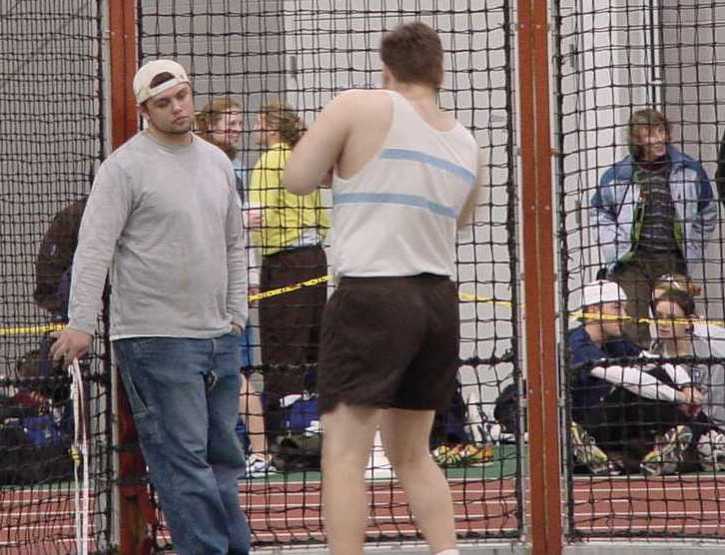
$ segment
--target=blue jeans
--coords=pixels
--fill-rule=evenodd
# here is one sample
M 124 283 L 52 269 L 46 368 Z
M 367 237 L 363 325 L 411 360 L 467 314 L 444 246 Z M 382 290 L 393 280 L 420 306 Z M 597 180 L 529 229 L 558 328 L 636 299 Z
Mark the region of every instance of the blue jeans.
M 251 324 L 250 326 L 248 321 L 243 332 L 239 339 L 240 345 L 240 364 L 243 369 L 251 368 L 253 362 L 252 357 L 252 350 L 254 342 L 254 334 Z
M 152 483 L 158 492 L 161 508 L 165 515 L 176 551 L 180 555 L 248 555 L 250 547 L 250 530 L 246 517 L 240 508 L 237 477 L 243 472 L 244 458 L 235 430 L 238 415 L 241 377 L 239 369 L 240 347 L 239 336 L 229 334 L 213 339 L 200 339 L 149 337 L 114 340 L 114 349 Z

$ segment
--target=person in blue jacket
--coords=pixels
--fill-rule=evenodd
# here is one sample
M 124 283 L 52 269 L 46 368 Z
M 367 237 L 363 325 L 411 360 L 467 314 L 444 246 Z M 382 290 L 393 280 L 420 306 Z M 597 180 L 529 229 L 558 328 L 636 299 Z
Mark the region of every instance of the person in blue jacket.
M 715 176 L 715 180 L 720 200 L 725 207 L 725 133 L 723 133 L 718 152 L 718 163 Z
M 691 275 L 693 270 L 704 263 L 705 246 L 715 227 L 716 210 L 711 183 L 702 164 L 670 145 L 670 124 L 664 114 L 652 109 L 633 112 L 628 127 L 629 155 L 609 168 L 603 175 L 591 200 L 596 245 L 606 269 L 606 277 L 620 284 L 629 298 L 628 310 L 637 326 L 627 330 L 627 335 L 642 347 L 647 347 L 651 340 L 647 321 L 654 284 L 658 276 L 668 273 Z

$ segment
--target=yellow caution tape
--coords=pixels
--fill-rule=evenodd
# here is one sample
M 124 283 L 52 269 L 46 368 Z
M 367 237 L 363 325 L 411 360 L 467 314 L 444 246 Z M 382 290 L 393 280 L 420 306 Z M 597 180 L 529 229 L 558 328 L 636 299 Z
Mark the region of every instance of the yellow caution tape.
M 19 327 L 0 327 L 0 336 L 36 335 L 39 335 L 51 332 L 64 330 L 66 324 L 60 323 L 54 323 L 52 324 L 38 325 Z
M 325 275 L 294 284 L 257 293 L 249 296 L 249 301 L 253 302 L 293 292 L 306 287 L 312 287 L 328 282 L 332 279 L 332 275 Z M 65 324 L 54 323 L 52 324 L 17 327 L 0 327 L 0 336 L 39 335 L 64 329 Z M 512 307 L 514 303 L 504 300 L 498 300 L 492 297 L 460 292 L 459 299 L 463 302 L 474 302 L 500 305 Z M 586 315 L 581 311 L 570 312 L 570 318 L 584 320 L 613 320 L 632 321 L 633 319 L 629 317 L 596 314 Z M 725 327 L 725 320 L 710 320 L 698 319 L 697 322 Z M 657 322 L 657 320 L 648 318 L 640 318 L 638 323 L 650 323 Z M 673 323 L 684 324 L 690 323 L 689 319 L 675 319 Z M 664 323 L 672 323 L 673 319 L 664 319 Z
M 296 291 L 304 287 L 312 287 L 329 281 L 333 276 L 327 275 L 287 286 L 262 292 L 249 296 L 249 301 L 253 302 L 264 299 L 292 292 Z
M 696 323 L 707 324 L 716 326 L 725 327 L 725 321 L 721 320 L 708 320 L 700 318 L 662 318 L 658 319 L 650 318 L 641 318 L 637 319 L 627 316 L 622 316 L 602 314 L 586 314 L 581 311 L 570 312 L 570 318 L 575 319 L 591 321 L 623 321 L 634 322 L 640 324 L 654 324 L 664 325 L 677 324 L 684 325 Z

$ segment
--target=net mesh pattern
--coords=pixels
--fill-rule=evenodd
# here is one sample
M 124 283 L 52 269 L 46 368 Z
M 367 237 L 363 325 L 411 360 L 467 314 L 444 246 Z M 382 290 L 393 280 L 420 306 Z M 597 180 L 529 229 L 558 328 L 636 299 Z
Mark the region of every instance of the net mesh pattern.
M 64 310 L 53 289 L 71 263 L 62 245 L 72 241 L 72 206 L 78 206 L 90 189 L 96 167 L 104 155 L 104 111 L 102 38 L 102 2 L 82 0 L 10 1 L 0 5 L 0 243 L 0 497 L 0 553 L 75 553 L 73 462 L 69 454 L 74 432 L 68 373 L 48 363 L 47 348 L 54 323 L 64 320 Z M 110 383 L 102 333 L 103 325 L 99 319 L 99 332 L 94 345 L 94 355 L 81 361 L 89 436 L 91 513 L 90 518 L 91 548 L 101 550 L 110 544 L 112 520 L 110 511 L 111 473 Z
M 725 445 L 719 426 L 725 403 L 721 217 L 719 191 L 725 182 L 720 81 L 725 2 L 687 0 L 552 2 L 554 118 L 562 398 L 566 401 L 563 456 L 567 479 L 567 539 L 722 540 L 720 491 Z M 275 100 L 286 103 L 298 128 L 309 125 L 327 102 L 343 89 L 381 86 L 377 46 L 383 31 L 417 18 L 437 28 L 444 45 L 446 73 L 439 101 L 476 135 L 484 156 L 485 190 L 472 229 L 460 236 L 457 253 L 461 319 L 460 396 L 436 424 L 431 450 L 450 479 L 461 541 L 521 538 L 523 529 L 522 481 L 525 439 L 518 391 L 523 387 L 520 347 L 516 131 L 514 1 L 486 0 L 477 4 L 448 0 L 345 1 L 317 0 L 140 0 L 137 5 L 139 63 L 162 56 L 180 60 L 192 76 L 200 125 L 208 101 L 229 96 L 240 106 L 241 134 L 234 153 L 246 222 L 263 215 L 250 247 L 249 281 L 262 291 L 251 311 L 248 357 L 239 362 L 253 393 L 240 401 L 240 434 L 278 468 L 240 481 L 240 501 L 250 518 L 255 546 L 318 544 L 325 541 L 320 509 L 320 476 L 314 454 L 315 419 L 303 416 L 295 432 L 286 394 L 300 394 L 299 410 L 313 405 L 319 311 L 334 287 L 326 278 L 331 260 L 326 222 L 332 198 L 326 191 L 308 208 L 294 207 L 292 226 L 283 226 L 266 212 L 275 203 L 252 193 L 270 167 L 260 163 L 269 147 L 260 145 L 258 119 Z M 52 229 L 67 229 L 104 155 L 105 70 L 102 57 L 106 2 L 57 1 L 7 2 L 0 9 L 0 265 L 0 434 L 0 546 L 5 552 L 74 553 L 72 462 L 68 456 L 69 378 L 44 364 L 47 333 L 63 316 L 57 297 L 38 287 L 39 276 L 55 283 L 63 275 L 52 262 Z M 113 543 L 110 376 L 102 315 L 92 357 L 82 362 L 91 436 L 92 546 L 102 552 Z M 372 458 L 370 490 L 373 509 L 367 536 L 370 542 L 421 540 L 398 484 Z M 280 281 L 270 279 L 264 262 L 290 238 L 321 246 L 299 273 Z M 597 278 L 619 282 L 626 318 L 605 320 L 581 304 L 591 298 L 618 300 L 585 286 Z M 310 311 L 304 330 L 278 327 L 272 332 L 286 335 L 284 349 L 274 349 L 263 311 Z M 172 548 L 162 515 L 142 508 L 142 514 L 157 548 Z M 261 392 L 275 401 L 264 408 L 267 446 L 252 421 Z M 665 155 L 644 141 L 662 131 L 670 148 Z M 610 340 L 624 337 L 631 345 L 601 346 L 591 322 Z M 120 476 L 121 486 L 146 485 L 145 475 Z M 313 444 L 312 455 L 299 451 L 301 436 Z M 639 349 L 655 350 L 659 358 L 642 360 Z M 607 355 L 604 362 L 585 349 L 590 344 Z M 291 453 L 279 440 L 294 435 Z
M 555 54 L 557 175 L 562 303 L 562 395 L 567 399 L 568 536 L 575 539 L 674 538 L 723 539 L 720 501 L 723 437 L 721 431 L 724 387 L 722 360 L 723 281 L 722 230 L 717 178 L 725 174 L 719 140 L 724 130 L 721 79 L 725 8 L 724 2 L 658 1 L 630 2 L 556 2 Z M 609 289 L 608 301 L 621 300 L 626 319 L 617 320 L 618 307 L 610 302 L 600 318 L 602 289 L 584 286 L 599 277 L 618 283 L 620 290 Z M 638 350 L 645 349 L 659 357 L 643 360 Z
M 381 87 L 381 65 L 377 51 L 382 32 L 402 22 L 419 19 L 432 25 L 440 34 L 444 46 L 446 71 L 440 102 L 474 133 L 484 152 L 487 194 L 477 210 L 473 229 L 460 238 L 457 254 L 461 318 L 461 390 L 457 406 L 438 418 L 432 447 L 446 469 L 454 491 L 458 536 L 463 539 L 514 538 L 521 534 L 520 451 L 516 433 L 501 434 L 493 419 L 494 402 L 507 385 L 520 383 L 516 312 L 517 297 L 516 216 L 514 183 L 510 1 L 488 0 L 475 5 L 453 1 L 244 1 L 177 1 L 139 2 L 139 62 L 164 57 L 174 58 L 191 71 L 201 134 L 219 145 L 222 136 L 205 135 L 209 103 L 227 97 L 237 102 L 243 123 L 236 159 L 246 219 L 261 210 L 265 218 L 260 229 L 252 229 L 250 280 L 254 285 L 259 270 L 263 298 L 252 308 L 250 348 L 245 371 L 255 391 L 266 393 L 265 422 L 273 464 L 282 471 L 241 483 L 242 501 L 250 519 L 255 545 L 287 545 L 323 542 L 318 469 L 314 460 L 292 457 L 279 443 L 290 434 L 289 413 L 270 404 L 270 398 L 292 394 L 314 395 L 317 344 L 315 315 L 304 317 L 295 332 L 284 325 L 285 315 L 320 310 L 323 303 L 313 290 L 285 291 L 283 287 L 327 275 L 329 268 L 318 260 L 303 261 L 301 270 L 282 279 L 270 278 L 270 261 L 302 236 L 302 227 L 316 226 L 314 242 L 319 241 L 330 261 L 329 240 L 325 227 L 332 196 L 326 191 L 311 204 L 286 211 L 287 222 L 282 226 L 274 211 L 289 200 L 281 200 L 281 185 L 265 183 L 272 169 L 259 142 L 259 114 L 269 118 L 269 103 L 284 102 L 297 128 L 309 125 L 327 102 L 344 89 Z M 370 485 L 374 514 L 366 536 L 370 542 L 420 540 L 399 484 L 378 467 L 374 454 L 369 469 L 376 478 Z M 169 535 L 160 519 L 156 534 L 157 544 L 165 546 Z M 511 421 L 519 416 L 515 398 L 511 400 Z M 242 401 L 242 413 L 253 413 L 256 406 Z M 281 348 L 273 346 L 275 334 L 286 338 Z M 274 315 L 272 331 L 264 311 Z M 328 295 L 335 288 L 328 282 Z

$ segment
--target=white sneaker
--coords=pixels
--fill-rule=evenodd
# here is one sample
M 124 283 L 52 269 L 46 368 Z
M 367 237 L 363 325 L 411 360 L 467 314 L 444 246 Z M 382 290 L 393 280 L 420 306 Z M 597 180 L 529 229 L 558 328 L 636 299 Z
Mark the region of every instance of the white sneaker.
M 573 457 L 576 462 L 587 467 L 594 475 L 615 474 L 619 474 L 617 467 L 603 450 L 597 446 L 595 438 L 585 431 L 583 427 L 576 422 L 572 422 L 570 430 L 571 446 Z
M 272 462 L 266 460 L 264 456 L 256 453 L 251 453 L 246 461 L 245 470 L 245 476 L 248 478 L 257 478 L 267 476 L 265 475 L 276 473 L 277 469 L 270 463 Z
M 693 436 L 691 429 L 685 425 L 678 425 L 665 433 L 664 436 L 657 438 L 654 449 L 644 456 L 640 464 L 640 468 L 643 474 L 650 476 L 655 476 L 668 475 L 676 473 L 680 464 L 684 461 L 684 454 L 689 446 Z
M 698 442 L 698 452 L 702 466 L 708 472 L 716 472 L 725 471 L 725 434 L 716 430 L 712 430 L 707 433 L 702 435 Z

